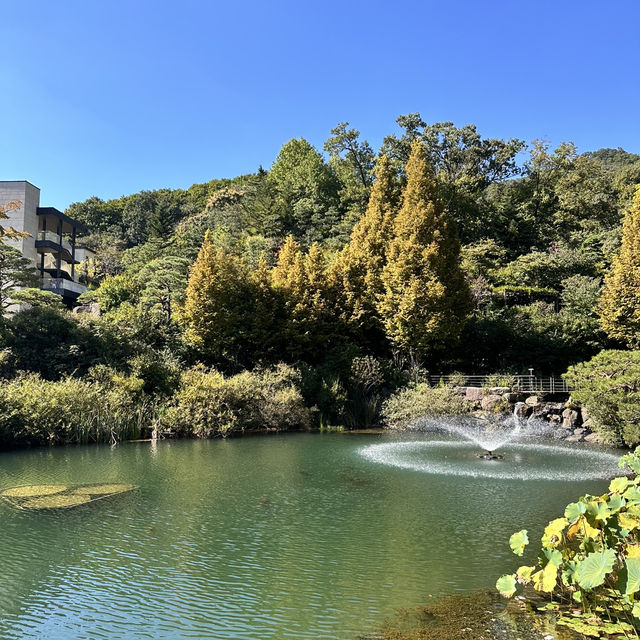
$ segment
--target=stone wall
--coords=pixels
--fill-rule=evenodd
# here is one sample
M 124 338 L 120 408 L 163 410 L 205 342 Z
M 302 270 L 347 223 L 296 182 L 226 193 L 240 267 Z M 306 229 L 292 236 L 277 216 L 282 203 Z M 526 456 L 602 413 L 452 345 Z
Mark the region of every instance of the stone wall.
M 517 393 L 506 387 L 483 388 L 471 387 L 456 387 L 457 393 L 464 397 L 471 406 L 471 410 L 479 414 L 494 413 L 516 413 L 522 420 L 533 419 L 545 421 L 556 427 L 554 431 L 554 437 L 570 442 L 585 442 L 598 443 L 602 442 L 600 436 L 592 430 L 592 422 L 586 409 L 573 404 L 568 394 L 549 394 Z

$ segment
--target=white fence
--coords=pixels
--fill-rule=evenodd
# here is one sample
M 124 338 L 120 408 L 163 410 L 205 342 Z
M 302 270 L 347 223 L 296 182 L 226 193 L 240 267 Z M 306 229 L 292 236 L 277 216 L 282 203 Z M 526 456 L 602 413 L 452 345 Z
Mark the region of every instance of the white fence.
M 433 386 L 442 383 L 452 386 L 464 386 L 481 388 L 488 387 L 509 387 L 515 391 L 526 392 L 566 393 L 572 390 L 562 378 L 553 376 L 545 377 L 530 375 L 477 375 L 451 374 L 453 375 L 429 376 L 429 381 Z

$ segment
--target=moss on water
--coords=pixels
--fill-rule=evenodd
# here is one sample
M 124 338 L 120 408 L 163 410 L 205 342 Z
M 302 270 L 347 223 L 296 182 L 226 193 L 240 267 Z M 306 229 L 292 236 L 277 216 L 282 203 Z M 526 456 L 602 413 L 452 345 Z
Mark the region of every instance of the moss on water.
M 6 489 L 0 492 L 0 496 L 13 506 L 23 510 L 63 509 L 77 506 L 131 491 L 135 488 L 133 484 L 119 483 L 105 483 L 101 484 L 88 484 L 67 486 L 63 485 L 31 485 Z
M 26 486 L 14 487 L 5 490 L 0 493 L 0 496 L 5 497 L 23 498 L 41 496 L 46 496 L 59 493 L 65 491 L 68 487 L 64 485 L 28 485 Z
M 518 601 L 506 601 L 495 592 L 483 591 L 444 597 L 427 606 L 416 607 L 400 610 L 394 618 L 372 633 L 359 636 L 360 640 L 537 640 L 549 635 L 555 640 L 576 640 L 583 637 L 561 627 L 556 627 L 555 616 L 533 613 L 530 607 Z

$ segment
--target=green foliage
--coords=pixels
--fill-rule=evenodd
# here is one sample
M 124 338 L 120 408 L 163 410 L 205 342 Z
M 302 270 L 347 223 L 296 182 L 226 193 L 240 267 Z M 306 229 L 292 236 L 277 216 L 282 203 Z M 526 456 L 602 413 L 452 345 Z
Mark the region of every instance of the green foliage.
M 640 630 L 637 599 L 640 595 L 640 475 L 640 448 L 620 460 L 620 467 L 628 467 L 636 474 L 633 478 L 619 477 L 611 481 L 609 492 L 601 496 L 585 495 L 567 506 L 564 517 L 553 520 L 547 527 L 541 541 L 542 547 L 534 567 L 520 567 L 516 573 L 503 576 L 496 582 L 496 589 L 507 598 L 516 594 L 519 585 L 531 585 L 535 590 L 550 594 L 561 604 L 557 607 L 563 612 L 558 622 L 588 636 L 601 637 L 600 633 L 632 633 L 635 638 Z M 510 545 L 515 555 L 521 555 L 528 541 L 525 530 L 511 536 Z M 582 611 L 571 616 L 563 613 L 568 608 Z
M 457 393 L 451 388 L 445 386 L 439 387 L 432 387 L 427 383 L 419 383 L 400 390 L 391 396 L 383 405 L 382 414 L 385 424 L 391 428 L 403 428 L 418 418 L 448 415 L 458 415 L 470 412 L 470 405 Z
M 222 373 L 199 366 L 183 372 L 180 387 L 160 417 L 160 425 L 184 435 L 192 435 L 199 437 L 225 436 L 250 430 L 272 429 L 280 430 L 309 428 L 310 414 L 297 387 L 301 376 L 297 371 L 283 364 L 271 370 L 246 371 L 227 378 Z
M 0 238 L 0 317 L 12 303 L 12 297 L 16 290 L 21 287 L 37 287 L 39 282 L 35 270 L 28 259 L 23 257 L 21 252 L 17 249 L 6 244 Z
M 627 351 L 609 350 L 601 352 L 589 361 L 571 367 L 564 376 L 568 384 L 575 389 L 572 393 L 573 398 L 584 405 L 595 422 L 594 427 L 609 442 L 620 444 L 634 445 L 640 442 L 640 351 Z
M 631 348 L 640 348 L 640 186 L 636 192 L 632 205 L 624 219 L 620 252 L 614 259 L 612 267 L 606 278 L 600 308 L 600 316 L 603 328 L 610 337 L 626 344 Z
M 460 268 L 460 247 L 453 222 L 446 213 L 436 194 L 434 181 L 427 164 L 424 146 L 416 141 L 406 170 L 407 184 L 403 194 L 403 206 L 394 220 L 393 231 L 394 236 L 389 246 L 386 264 L 382 273 L 384 292 L 380 299 L 378 310 L 382 318 L 388 338 L 399 349 L 422 358 L 430 352 L 457 340 L 470 307 L 470 294 Z
M 93 375 L 84 380 L 68 377 L 55 381 L 46 381 L 36 374 L 27 374 L 8 381 L 3 381 L 3 392 L 0 401 L 0 441 L 4 444 L 61 444 L 116 441 L 125 438 L 137 437 L 153 418 L 153 406 L 142 394 L 142 380 L 120 374 L 106 367 L 95 369 Z

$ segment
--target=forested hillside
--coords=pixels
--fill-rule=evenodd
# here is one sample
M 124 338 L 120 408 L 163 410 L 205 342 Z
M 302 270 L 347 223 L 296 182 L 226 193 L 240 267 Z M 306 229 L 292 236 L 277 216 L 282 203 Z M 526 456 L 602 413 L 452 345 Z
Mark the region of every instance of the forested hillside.
M 347 122 L 336 126 L 321 151 L 302 139 L 286 141 L 269 169 L 231 179 L 217 179 L 182 190 L 145 191 L 106 202 L 96 197 L 70 205 L 66 212 L 91 230 L 81 241 L 97 251 L 98 260 L 86 277 L 92 288 L 80 301 L 99 304 L 100 316 L 65 313 L 44 298 L 0 325 L 0 376 L 32 371 L 46 380 L 87 376 L 97 384 L 120 383 L 150 397 L 172 398 L 171 407 L 202 405 L 229 375 L 247 392 L 243 371 L 253 371 L 252 385 L 276 385 L 280 393 L 299 393 L 316 415 L 298 420 L 370 425 L 386 393 L 431 373 L 521 373 L 532 367 L 539 374 L 559 374 L 606 349 L 637 345 L 638 303 L 634 299 L 618 313 L 620 296 L 628 301 L 624 274 L 637 258 L 635 217 L 627 215 L 627 241 L 620 250 L 623 217 L 639 207 L 632 204 L 640 176 L 640 156 L 616 148 L 579 154 L 570 142 L 553 149 L 543 142 L 483 138 L 472 124 L 459 128 L 450 123 L 426 124 L 417 113 L 398 118 L 398 131 L 386 137 L 378 153 Z M 200 381 L 200 400 L 191 399 L 187 379 Z M 223 377 L 207 378 L 204 372 L 212 366 Z

